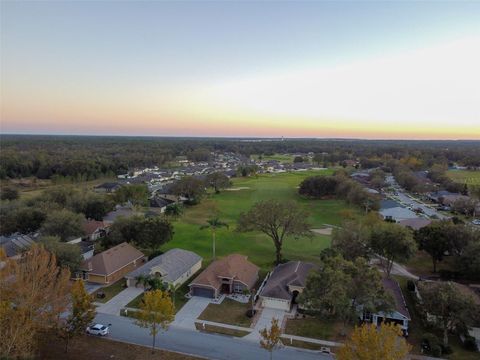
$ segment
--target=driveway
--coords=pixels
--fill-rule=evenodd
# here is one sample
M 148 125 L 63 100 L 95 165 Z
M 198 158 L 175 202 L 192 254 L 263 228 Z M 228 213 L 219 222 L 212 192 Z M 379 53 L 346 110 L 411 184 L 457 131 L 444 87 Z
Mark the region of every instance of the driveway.
M 177 327 L 186 328 L 194 330 L 195 328 L 195 321 L 205 309 L 211 301 L 211 299 L 197 296 L 193 296 L 179 311 L 176 315 L 174 321 L 172 325 Z
M 144 289 L 132 287 L 128 287 L 119 293 L 114 297 L 104 304 L 97 308 L 97 312 L 105 314 L 118 315 L 120 314 L 120 310 L 144 291 Z
M 255 341 L 259 341 L 260 337 L 259 331 L 265 328 L 270 328 L 272 319 L 274 318 L 278 319 L 280 327 L 282 323 L 286 312 L 283 310 L 273 309 L 267 308 L 263 308 L 261 314 L 260 312 L 260 317 L 255 325 L 254 330 L 243 338 L 246 339 Z

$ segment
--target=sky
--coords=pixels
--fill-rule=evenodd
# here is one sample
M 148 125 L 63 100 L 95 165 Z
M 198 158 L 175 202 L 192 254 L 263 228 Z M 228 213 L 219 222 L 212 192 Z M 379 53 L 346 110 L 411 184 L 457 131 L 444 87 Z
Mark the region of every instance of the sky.
M 325 2 L 315 1 L 214 2 L 108 1 L 0 1 L 0 133 L 178 136 L 279 137 L 398 139 L 480 139 L 480 1 Z

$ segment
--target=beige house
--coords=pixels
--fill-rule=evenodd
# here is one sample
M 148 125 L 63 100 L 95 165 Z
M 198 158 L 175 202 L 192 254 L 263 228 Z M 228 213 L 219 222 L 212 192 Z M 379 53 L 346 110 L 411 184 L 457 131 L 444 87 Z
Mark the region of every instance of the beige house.
M 259 268 L 255 265 L 247 260 L 247 257 L 239 254 L 233 254 L 213 262 L 199 275 L 195 278 L 189 286 L 191 295 L 212 298 L 216 298 L 222 293 L 228 294 L 233 293 L 242 293 L 246 290 L 252 289 L 258 279 L 258 274 Z
M 79 272 L 78 276 L 87 281 L 102 284 L 110 284 L 115 282 L 123 277 L 128 273 L 134 270 L 145 263 L 146 259 L 144 254 L 128 243 L 124 242 L 103 252 L 96 255 L 89 259 L 84 261 Z
M 202 265 L 202 258 L 198 255 L 190 251 L 176 248 L 168 251 L 163 254 L 156 257 L 129 273 L 125 276 L 128 287 L 137 287 L 141 286 L 136 279 L 140 276 L 154 276 L 159 278 L 165 283 L 177 287 L 181 285 L 200 269 Z

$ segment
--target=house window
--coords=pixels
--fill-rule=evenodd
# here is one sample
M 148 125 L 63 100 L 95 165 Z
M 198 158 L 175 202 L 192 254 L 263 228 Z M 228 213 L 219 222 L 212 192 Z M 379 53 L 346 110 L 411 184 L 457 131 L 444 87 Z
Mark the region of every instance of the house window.
M 242 293 L 243 291 L 243 287 L 241 283 L 236 282 L 234 283 L 234 287 L 233 291 L 236 293 Z

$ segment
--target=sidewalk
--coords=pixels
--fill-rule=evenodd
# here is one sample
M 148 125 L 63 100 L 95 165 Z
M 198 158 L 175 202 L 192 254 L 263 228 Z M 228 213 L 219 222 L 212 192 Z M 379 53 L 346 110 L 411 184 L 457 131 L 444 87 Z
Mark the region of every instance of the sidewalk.
M 311 343 L 325 346 L 330 347 L 338 347 L 344 345 L 341 343 L 324 340 L 309 338 L 299 336 L 284 334 L 280 336 L 284 339 L 290 340 L 294 340 Z

